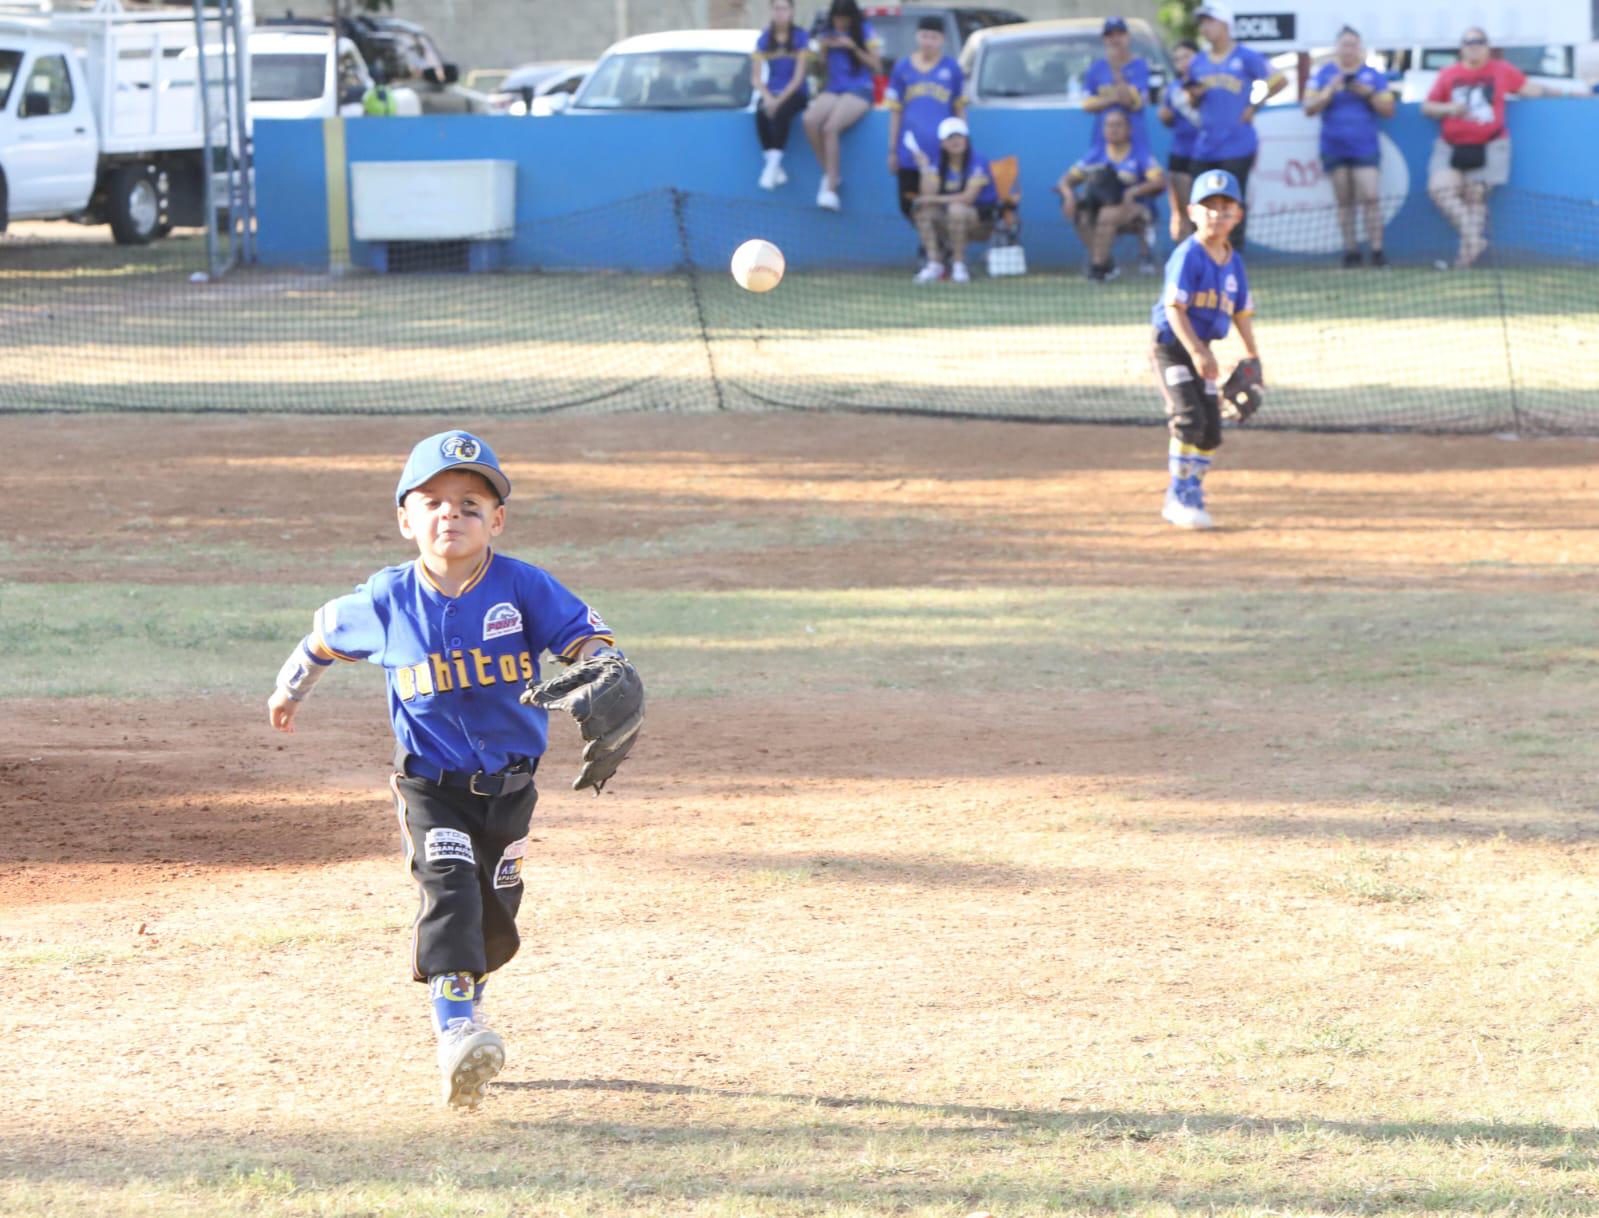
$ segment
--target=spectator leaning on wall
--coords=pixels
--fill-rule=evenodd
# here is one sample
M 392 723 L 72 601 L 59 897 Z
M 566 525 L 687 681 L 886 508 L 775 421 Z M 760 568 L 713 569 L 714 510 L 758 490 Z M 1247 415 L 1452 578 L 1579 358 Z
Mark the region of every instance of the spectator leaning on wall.
M 394 91 L 388 86 L 386 69 L 380 61 L 376 61 L 370 66 L 371 83 L 365 92 L 362 101 L 363 114 L 367 116 L 395 116 L 398 112 Z
M 1263 55 L 1232 40 L 1233 15 L 1229 5 L 1207 2 L 1196 10 L 1200 31 L 1209 49 L 1195 58 L 1190 68 L 1189 95 L 1197 107 L 1200 119 L 1192 166 L 1194 177 L 1218 168 L 1233 175 L 1244 193 L 1258 152 L 1258 135 L 1252 123 L 1258 106 L 1286 86 L 1286 78 L 1273 71 Z M 1244 245 L 1245 225 L 1241 220 L 1231 234 L 1231 245 L 1240 251 Z M 1265 82 L 1265 92 L 1259 101 L 1252 100 L 1256 82 Z
M 1433 148 L 1428 175 L 1428 194 L 1459 235 L 1460 243 L 1454 266 L 1462 270 L 1474 264 L 1487 248 L 1488 191 L 1508 181 L 1510 169 L 1510 140 L 1505 121 L 1506 101 L 1512 93 L 1526 98 L 1551 95 L 1507 61 L 1491 58 L 1487 34 L 1474 26 L 1463 33 L 1459 61 L 1441 71 L 1422 107 L 1423 115 L 1440 121 L 1440 135 Z
M 1141 271 L 1152 274 L 1156 269 L 1150 254 L 1149 235 L 1155 218 L 1148 204 L 1165 189 L 1164 174 L 1148 149 L 1140 149 L 1132 143 L 1127 116 L 1115 112 L 1106 117 L 1104 148 L 1093 148 L 1064 174 L 1056 186 L 1062 197 L 1062 214 L 1072 223 L 1090 254 L 1089 278 L 1106 283 L 1119 275 L 1111 255 L 1117 235 L 1135 235 L 1141 243 Z
M 888 168 L 896 175 L 902 212 L 911 219 L 913 204 L 921 190 L 921 177 L 913 147 L 930 157 L 939 144 L 939 126 L 945 119 L 961 115 L 964 109 L 964 75 L 955 60 L 944 54 L 944 36 L 942 18 L 925 16 L 918 24 L 915 52 L 897 61 L 890 75 L 884 99 L 889 111 Z M 923 251 L 932 260 L 938 260 L 938 250 Z
M 1344 250 L 1344 267 L 1362 266 L 1356 216 L 1357 201 L 1363 216 L 1373 267 L 1383 268 L 1388 265 L 1383 249 L 1383 220 L 1380 196 L 1380 164 L 1379 119 L 1393 117 L 1397 101 L 1383 73 L 1365 64 L 1365 50 L 1359 33 L 1346 25 L 1337 36 L 1335 58 L 1317 70 L 1302 102 L 1306 115 L 1321 115 L 1320 160 L 1335 193 Z
M 1083 107 L 1095 115 L 1091 150 L 1097 152 L 1104 147 L 1104 124 L 1106 115 L 1117 111 L 1128 118 L 1133 145 L 1141 150 L 1149 147 L 1145 108 L 1150 86 L 1150 70 L 1146 59 L 1131 55 L 1128 26 L 1123 18 L 1113 15 L 1105 20 L 1101 31 L 1105 54 L 1092 63 L 1085 74 L 1083 84 L 1088 95 Z
M 760 98 L 756 113 L 757 134 L 763 149 L 765 164 L 759 180 L 760 188 L 773 191 L 788 181 L 782 163 L 793 119 L 804 110 L 808 99 L 806 76 L 809 37 L 806 31 L 795 26 L 793 0 L 772 0 L 770 22 L 759 38 L 753 64 L 753 83 Z
M 803 123 L 817 160 L 823 170 L 816 200 L 817 206 L 831 210 L 840 209 L 840 142 L 843 132 L 863 118 L 874 103 L 874 76 L 881 72 L 880 43 L 870 22 L 864 19 L 857 0 L 832 0 L 826 25 L 815 41 L 816 53 L 821 56 L 825 71 L 824 88 L 805 111 Z

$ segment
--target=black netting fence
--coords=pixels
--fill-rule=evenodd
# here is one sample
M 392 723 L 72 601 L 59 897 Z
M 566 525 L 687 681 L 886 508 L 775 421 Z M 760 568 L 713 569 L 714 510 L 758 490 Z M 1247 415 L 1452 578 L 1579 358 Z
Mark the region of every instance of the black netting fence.
M 468 245 L 391 248 L 390 271 L 244 268 L 216 282 L 194 282 L 204 258 L 198 239 L 175 237 L 131 253 L 96 239 L 58 240 L 39 224 L 0 239 L 0 411 L 473 412 L 760 409 L 867 410 L 1060 421 L 1157 421 L 1160 407 L 1148 373 L 1149 317 L 1159 278 L 1142 274 L 1133 238 L 1117 246 L 1122 277 L 1106 285 L 1085 280 L 1076 266 L 1033 267 L 1024 276 L 989 278 L 975 249 L 972 283 L 914 285 L 916 235 L 899 217 L 828 217 L 827 242 L 818 247 L 815 210 L 661 191 L 543 222 L 517 240 L 544 269 L 470 273 Z M 1411 233 L 1390 222 L 1391 270 L 1341 270 L 1338 254 L 1279 252 L 1337 248 L 1338 218 L 1330 209 L 1254 217 L 1249 261 L 1271 394 L 1262 424 L 1303 428 L 1599 434 L 1599 204 L 1496 191 L 1491 244 L 1472 269 L 1439 271 L 1456 249 L 1432 213 Z M 752 235 L 804 251 L 777 290 L 760 296 L 740 290 L 726 271 L 733 248 Z M 658 269 L 626 272 L 584 269 L 621 260 Z

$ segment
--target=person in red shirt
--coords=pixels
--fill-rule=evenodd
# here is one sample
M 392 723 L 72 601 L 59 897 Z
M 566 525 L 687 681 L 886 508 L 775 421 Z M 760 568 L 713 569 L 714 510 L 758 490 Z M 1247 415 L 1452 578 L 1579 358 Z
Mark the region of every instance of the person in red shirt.
M 1487 248 L 1488 191 L 1508 181 L 1510 166 L 1510 139 L 1505 125 L 1506 103 L 1509 96 L 1532 97 L 1552 95 L 1507 61 L 1491 58 L 1487 34 L 1474 26 L 1463 33 L 1459 62 L 1441 71 L 1422 107 L 1423 115 L 1440 121 L 1440 136 L 1433 147 L 1428 176 L 1428 195 L 1461 236 L 1455 267 L 1463 270 L 1476 262 Z

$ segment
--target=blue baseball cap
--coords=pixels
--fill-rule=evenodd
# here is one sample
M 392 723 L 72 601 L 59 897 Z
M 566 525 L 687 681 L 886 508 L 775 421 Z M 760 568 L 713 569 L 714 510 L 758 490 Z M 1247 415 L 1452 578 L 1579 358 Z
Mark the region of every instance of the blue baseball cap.
M 477 473 L 486 478 L 502 500 L 509 498 L 511 488 L 509 480 L 503 472 L 493 451 L 485 442 L 468 432 L 455 430 L 428 437 L 414 447 L 401 474 L 396 493 L 396 505 L 403 505 L 406 495 L 438 474 L 447 470 L 458 469 Z
M 1240 203 L 1244 202 L 1243 193 L 1237 178 L 1227 170 L 1213 169 L 1202 172 L 1195 178 L 1189 199 L 1190 204 L 1199 203 L 1205 199 L 1218 195 L 1226 196 Z
M 1102 37 L 1117 33 L 1127 33 L 1129 28 L 1124 18 L 1117 16 L 1111 16 L 1104 21 L 1102 29 Z

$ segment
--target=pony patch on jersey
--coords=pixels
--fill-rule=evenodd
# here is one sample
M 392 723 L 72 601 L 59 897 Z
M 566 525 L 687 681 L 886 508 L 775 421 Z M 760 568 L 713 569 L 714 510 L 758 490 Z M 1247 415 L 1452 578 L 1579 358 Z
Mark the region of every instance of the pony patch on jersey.
M 508 635 L 520 633 L 523 628 L 523 620 L 520 610 L 510 602 L 499 602 L 489 609 L 484 617 L 482 636 L 485 642 Z
M 493 884 L 496 889 L 514 887 L 522 883 L 521 870 L 529 838 L 524 837 L 507 845 L 496 867 Z
M 427 862 L 462 862 L 475 865 L 475 857 L 470 836 L 465 832 L 444 827 L 428 828 L 425 839 L 425 857 Z
M 441 444 L 441 454 L 447 458 L 460 461 L 473 461 L 479 456 L 481 449 L 479 442 L 473 437 L 463 434 L 451 434 L 445 438 Z

